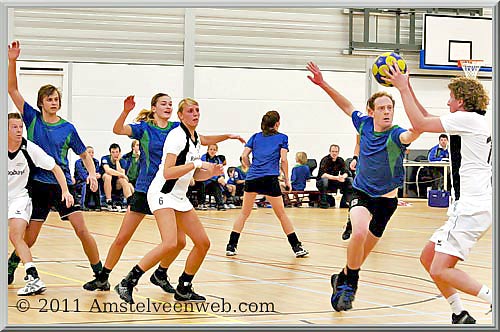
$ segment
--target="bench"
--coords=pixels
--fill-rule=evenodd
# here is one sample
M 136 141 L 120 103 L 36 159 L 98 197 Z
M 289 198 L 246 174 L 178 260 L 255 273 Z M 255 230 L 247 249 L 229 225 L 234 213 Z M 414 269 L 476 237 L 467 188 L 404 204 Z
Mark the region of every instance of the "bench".
M 320 192 L 317 190 L 304 190 L 300 191 L 296 190 L 292 190 L 290 191 L 283 191 L 282 194 L 287 196 L 290 204 L 296 206 L 300 206 L 304 203 L 308 203 L 310 207 L 311 206 L 319 206 L 320 196 Z M 325 193 L 330 194 L 337 195 L 337 191 L 328 191 Z

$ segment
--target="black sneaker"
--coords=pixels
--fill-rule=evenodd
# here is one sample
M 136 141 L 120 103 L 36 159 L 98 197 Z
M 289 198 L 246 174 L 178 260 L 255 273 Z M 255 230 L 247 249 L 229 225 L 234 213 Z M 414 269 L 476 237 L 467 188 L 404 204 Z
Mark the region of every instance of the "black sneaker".
M 126 303 L 134 304 L 134 301 L 132 295 L 134 286 L 126 280 L 124 278 L 120 283 L 115 286 L 114 289 L 123 301 L 128 302 Z
M 14 279 L 14 274 L 19 264 L 19 261 L 17 261 L 17 262 L 11 259 L 11 257 L 9 257 L 8 262 L 8 283 L 9 285 L 13 283 Z
M 355 289 L 351 285 L 345 284 L 340 285 L 336 287 L 333 292 L 331 298 L 331 304 L 334 310 L 338 312 L 342 311 L 346 311 L 352 309 L 352 303 L 355 297 Z M 333 282 L 333 275 L 332 277 L 332 284 Z M 335 284 L 337 283 L 335 279 Z
M 93 291 L 97 290 L 102 291 L 109 291 L 110 289 L 110 284 L 108 280 L 103 281 L 99 280 L 97 276 L 94 276 L 96 277 L 92 280 L 88 282 L 83 285 L 83 289 L 87 290 L 88 291 Z
M 457 315 L 453 313 L 452 316 L 452 324 L 475 324 L 476 322 L 476 320 L 472 317 L 470 315 L 467 311 L 463 310 L 459 315 Z
M 169 281 L 168 276 L 165 278 L 158 278 L 156 274 L 157 273 L 153 273 L 150 278 L 150 280 L 153 284 L 158 286 L 162 288 L 165 292 L 170 293 L 175 293 L 175 290 Z
M 301 243 L 299 242 L 296 246 L 292 247 L 292 249 L 294 252 L 297 258 L 305 257 L 305 256 L 309 254 L 309 252 L 305 249 L 303 248 Z
M 192 283 L 184 283 L 184 286 L 180 281 L 175 291 L 174 299 L 178 301 L 200 302 L 204 302 L 207 301 L 205 297 L 194 292 L 194 290 L 192 287 Z
M 237 253 L 237 245 L 227 244 L 226 249 L 226 256 L 235 256 Z
M 331 284 L 333 291 L 333 295 L 335 294 L 337 290 L 339 274 L 332 274 L 331 279 Z
M 342 240 L 348 240 L 350 237 L 352 233 L 352 224 L 349 215 L 348 216 L 347 223 L 346 223 L 344 231 L 342 234 Z

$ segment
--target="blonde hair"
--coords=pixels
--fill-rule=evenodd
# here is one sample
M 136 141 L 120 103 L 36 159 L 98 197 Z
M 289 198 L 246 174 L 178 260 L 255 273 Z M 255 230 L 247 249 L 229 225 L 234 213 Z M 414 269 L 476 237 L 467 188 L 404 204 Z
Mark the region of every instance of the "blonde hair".
M 191 98 L 185 98 L 181 100 L 178 105 L 178 113 L 182 113 L 184 109 L 185 105 L 186 106 L 194 105 L 199 106 L 198 102 L 195 100 Z
M 152 97 L 150 105 L 151 105 L 151 109 L 142 109 L 137 116 L 135 120 L 137 122 L 143 121 L 153 123 L 157 122 L 155 120 L 154 114 L 155 114 L 152 110 L 153 107 L 155 107 L 158 101 L 161 97 L 170 97 L 168 94 L 164 93 L 157 93 Z
M 307 163 L 307 154 L 304 152 L 297 152 L 296 155 L 296 160 L 299 164 L 304 165 Z
M 467 111 L 486 111 L 489 101 L 489 97 L 484 87 L 476 78 L 462 77 L 452 78 L 448 86 L 448 87 L 453 94 L 457 100 L 463 100 L 464 104 L 464 109 Z

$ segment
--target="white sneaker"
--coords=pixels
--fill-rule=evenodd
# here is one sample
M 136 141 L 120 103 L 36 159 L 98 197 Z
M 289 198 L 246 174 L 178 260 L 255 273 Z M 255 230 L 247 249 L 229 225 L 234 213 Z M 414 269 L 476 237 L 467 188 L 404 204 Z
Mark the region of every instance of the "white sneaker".
M 255 209 L 259 208 L 257 207 L 259 206 L 255 203 L 254 203 L 252 208 Z
M 228 203 L 228 207 L 231 209 L 235 209 L 236 207 L 234 204 L 230 203 L 229 205 Z
M 44 283 L 38 278 L 34 279 L 31 275 L 27 275 L 24 279 L 26 281 L 26 285 L 17 292 L 18 296 L 22 296 L 37 295 L 43 293 L 46 289 L 46 287 Z

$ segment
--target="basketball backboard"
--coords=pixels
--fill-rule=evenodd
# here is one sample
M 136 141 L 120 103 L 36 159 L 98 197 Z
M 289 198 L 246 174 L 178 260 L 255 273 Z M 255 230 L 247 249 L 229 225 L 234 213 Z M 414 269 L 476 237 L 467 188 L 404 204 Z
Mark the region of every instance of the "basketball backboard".
M 445 70 L 462 70 L 458 65 L 458 60 L 483 60 L 481 71 L 491 71 L 493 55 L 492 19 L 487 17 L 471 16 L 457 16 L 433 14 L 424 14 L 424 20 L 422 48 L 420 55 L 420 69 Z

